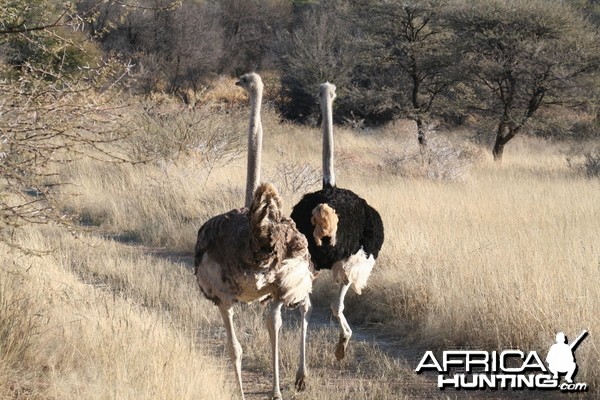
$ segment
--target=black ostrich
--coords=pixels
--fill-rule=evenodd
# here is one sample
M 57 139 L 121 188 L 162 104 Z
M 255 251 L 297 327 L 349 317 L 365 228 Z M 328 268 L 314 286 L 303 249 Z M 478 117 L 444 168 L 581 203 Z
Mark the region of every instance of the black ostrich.
M 333 166 L 333 135 L 332 104 L 335 97 L 335 86 L 329 83 L 325 83 L 320 86 L 320 99 L 323 118 L 322 126 L 323 134 L 323 189 L 316 192 L 307 194 L 294 206 L 291 216 L 300 232 L 306 236 L 312 262 L 317 270 L 330 269 L 336 282 L 340 284 L 339 296 L 331 304 L 332 313 L 339 319 L 341 329 L 339 340 L 335 352 L 336 357 L 339 361 L 344 358 L 347 345 L 352 333 L 343 313 L 345 296 L 350 286 L 359 295 L 366 284 L 384 240 L 384 229 L 380 214 L 362 198 L 349 190 L 336 187 Z

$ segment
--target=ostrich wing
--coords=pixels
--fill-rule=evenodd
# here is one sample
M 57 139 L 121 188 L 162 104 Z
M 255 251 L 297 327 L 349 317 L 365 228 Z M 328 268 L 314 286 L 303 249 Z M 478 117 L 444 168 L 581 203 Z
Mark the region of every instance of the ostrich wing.
M 221 265 L 225 265 L 232 266 L 237 265 L 251 267 L 253 263 L 252 251 L 250 247 L 250 228 L 247 209 L 235 209 L 225 213 L 214 217 L 205 222 L 199 230 L 195 251 L 195 262 L 196 274 L 204 255 L 207 252 L 213 260 Z
M 367 255 L 371 254 L 376 258 L 377 258 L 384 241 L 384 229 L 382 219 L 377 211 L 365 202 L 365 216 L 366 216 L 364 229 L 361 242 L 363 249 Z

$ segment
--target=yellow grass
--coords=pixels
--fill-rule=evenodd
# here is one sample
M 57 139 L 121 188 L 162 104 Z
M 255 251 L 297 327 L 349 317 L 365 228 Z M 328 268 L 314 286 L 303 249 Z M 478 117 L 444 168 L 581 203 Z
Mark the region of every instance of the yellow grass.
M 399 124 L 366 134 L 336 128 L 336 143 L 338 186 L 353 189 L 381 212 L 387 238 L 367 290 L 361 296 L 349 295 L 346 310 L 352 324 L 376 323 L 377 330 L 407 349 L 441 349 L 459 346 L 497 350 L 509 348 L 538 351 L 544 357 L 557 331 L 564 331 L 572 340 L 585 328 L 592 334 L 577 348 L 578 380 L 600 386 L 600 354 L 596 337 L 600 331 L 600 183 L 567 166 L 563 146 L 518 137 L 506 147 L 504 164 L 496 166 L 485 152 L 459 137 L 433 137 L 436 148 L 450 149 L 444 164 L 434 164 L 436 155 L 420 156 L 410 125 Z M 0 367 L 0 397 L 13 398 L 18 390 L 30 392 L 32 398 L 231 398 L 237 396 L 232 371 L 224 349 L 224 332 L 214 306 L 199 295 L 189 267 L 198 228 L 208 217 L 242 205 L 246 158 L 208 172 L 197 154 L 191 153 L 169 162 L 130 166 L 81 161 L 61 169 L 62 175 L 73 184 L 62 188 L 65 211 L 78 213 L 91 232 L 78 238 L 49 228 L 28 230 L 21 239 L 27 245 L 56 251 L 42 257 L 11 255 L 2 260 L 0 292 L 0 320 L 15 310 L 1 304 L 21 304 L 14 299 L 25 299 L 28 304 L 10 352 L 1 346 Z M 339 365 L 332 356 L 338 325 L 317 320 L 310 327 L 309 364 L 312 371 L 308 392 L 294 395 L 300 399 L 419 398 L 426 392 L 438 394 L 433 383 L 419 380 L 410 362 L 372 344 L 351 341 L 348 359 Z M 280 187 L 288 211 L 304 192 L 320 188 L 320 129 L 281 124 L 274 113 L 264 113 L 265 139 L 263 177 Z M 264 398 L 270 386 L 270 354 L 261 306 L 238 307 L 235 321 L 244 350 L 244 371 L 250 399 Z M 282 373 L 284 397 L 292 397 L 298 347 L 297 311 L 284 314 Z M 324 272 L 315 286 L 314 302 L 323 315 L 335 289 Z M 426 169 L 455 168 L 460 179 L 445 181 Z M 15 352 L 26 355 L 23 362 L 16 361 Z
M 116 244 L 83 237 L 83 242 L 55 229 L 29 229 L 22 235 L 21 244 L 35 250 L 54 250 L 52 254 L 39 257 L 11 253 L 2 260 L 2 293 L 9 298 L 0 304 L 0 322 L 15 304 L 26 302 L 20 313 L 12 315 L 12 327 L 9 337 L 0 347 L 4 355 L 12 355 L 10 343 L 21 343 L 23 348 L 18 359 L 1 359 L 0 376 L 4 371 L 4 378 L 0 383 L 0 398 L 81 399 L 163 399 L 186 398 L 227 399 L 232 397 L 222 363 L 209 356 L 196 342 L 197 327 L 213 319 L 198 297 L 194 286 L 185 278 L 187 271 L 155 258 L 134 253 Z

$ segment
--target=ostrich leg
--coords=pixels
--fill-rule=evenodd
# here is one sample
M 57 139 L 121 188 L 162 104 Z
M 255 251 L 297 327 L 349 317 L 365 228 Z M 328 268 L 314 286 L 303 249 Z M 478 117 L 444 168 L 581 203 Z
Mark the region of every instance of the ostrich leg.
M 244 396 L 241 375 L 242 348 L 235 334 L 233 323 L 233 310 L 231 305 L 220 305 L 219 308 L 226 328 L 228 343 L 228 347 L 233 364 L 234 363 L 236 375 L 242 398 L 244 400 Z
M 300 356 L 299 365 L 296 376 L 295 386 L 298 391 L 303 391 L 306 387 L 306 383 L 305 381 L 308 375 L 308 370 L 306 364 L 306 344 L 308 323 L 312 309 L 310 298 L 308 295 L 300 307 L 301 319 L 302 319 L 300 351 Z
M 273 302 L 267 322 L 267 326 L 271 343 L 273 372 L 273 384 L 272 399 L 282 400 L 280 389 L 279 382 L 279 330 L 282 324 L 281 310 L 283 303 L 280 299 Z
M 350 286 L 350 282 L 342 285 L 337 299 L 332 303 L 331 308 L 334 315 L 338 318 L 340 325 L 340 334 L 339 341 L 336 347 L 335 354 L 337 360 L 342 360 L 345 356 L 345 351 L 348 343 L 352 334 L 352 331 L 343 313 L 344 307 L 344 299 L 348 290 Z

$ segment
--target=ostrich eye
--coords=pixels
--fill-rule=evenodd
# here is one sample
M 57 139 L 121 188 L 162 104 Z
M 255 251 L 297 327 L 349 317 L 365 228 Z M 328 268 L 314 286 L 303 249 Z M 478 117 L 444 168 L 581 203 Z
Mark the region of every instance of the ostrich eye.
M 245 83 L 246 82 L 246 78 L 244 77 L 240 80 Z

